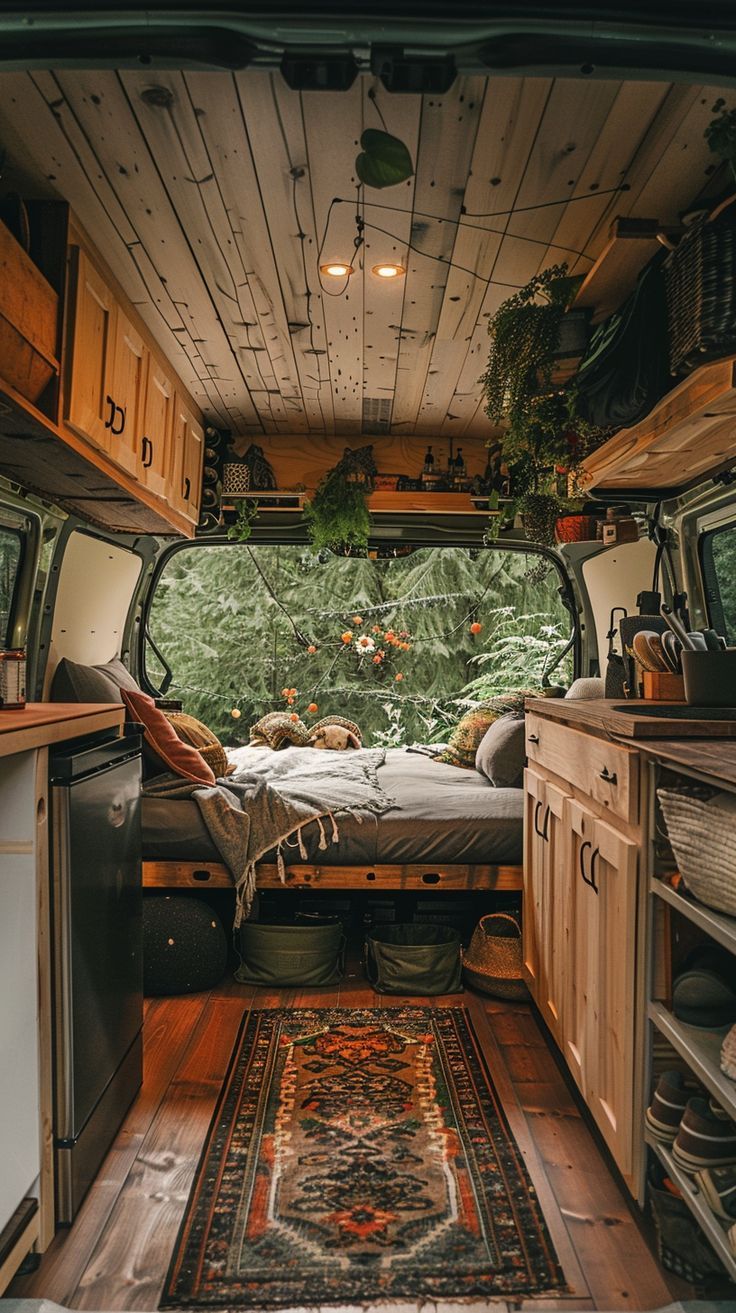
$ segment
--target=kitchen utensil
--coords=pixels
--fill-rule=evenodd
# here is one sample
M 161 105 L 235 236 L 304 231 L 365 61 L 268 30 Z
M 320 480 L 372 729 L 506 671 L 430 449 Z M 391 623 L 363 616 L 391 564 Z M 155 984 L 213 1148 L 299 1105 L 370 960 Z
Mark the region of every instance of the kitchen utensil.
M 700 652 L 709 650 L 707 642 L 704 635 L 701 631 L 690 631 L 688 635 L 693 646 L 693 650 L 700 651 Z
M 717 632 L 711 628 L 707 628 L 702 631 L 706 644 L 707 650 L 713 651 L 717 651 L 721 649 L 721 643 Z
M 651 672 L 663 672 L 667 667 L 663 657 L 660 636 L 650 630 L 640 630 L 632 638 L 632 650 L 636 659 L 643 670 Z
M 681 663 L 680 658 L 681 646 L 676 636 L 669 628 L 662 636 L 663 652 L 664 657 L 672 673 L 677 674 L 681 674 Z
M 687 631 L 686 631 L 679 618 L 668 605 L 663 604 L 661 608 L 661 614 L 666 623 L 679 640 L 684 650 L 692 651 L 697 650 Z

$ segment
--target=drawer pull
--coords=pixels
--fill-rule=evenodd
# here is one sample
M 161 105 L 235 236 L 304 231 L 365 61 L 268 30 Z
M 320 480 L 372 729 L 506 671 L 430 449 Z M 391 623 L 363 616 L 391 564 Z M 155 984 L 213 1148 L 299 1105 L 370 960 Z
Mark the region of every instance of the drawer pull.
M 599 848 L 593 850 L 590 841 L 584 841 L 580 849 L 579 858 L 580 872 L 583 880 L 597 895 L 599 892 L 595 873 L 597 860 L 599 855 Z M 587 849 L 591 849 L 590 868 L 589 874 L 585 871 L 585 853 Z
M 185 477 L 184 481 L 183 494 L 183 498 L 188 501 L 190 499 L 191 489 L 191 482 L 189 477 Z
M 144 436 L 142 440 L 142 464 L 144 468 L 149 468 L 153 461 L 154 448 L 151 439 L 146 436 Z
M 604 766 L 603 770 L 599 772 L 599 777 L 603 780 L 613 785 L 617 783 L 617 772 L 609 773 L 608 766 Z
M 536 734 L 529 734 L 527 737 L 528 742 L 536 744 L 539 743 L 539 736 Z
M 539 813 L 543 805 L 542 801 L 538 800 L 535 805 L 533 821 L 533 827 L 535 832 L 544 842 L 548 842 L 549 836 L 549 830 L 550 808 L 547 804 L 541 830 L 539 827 Z

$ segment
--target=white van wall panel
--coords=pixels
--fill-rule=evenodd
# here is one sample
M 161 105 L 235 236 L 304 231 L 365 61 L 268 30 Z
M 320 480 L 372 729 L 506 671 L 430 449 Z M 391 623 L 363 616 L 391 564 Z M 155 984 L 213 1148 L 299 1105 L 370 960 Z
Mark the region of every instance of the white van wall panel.
M 638 614 L 637 597 L 640 592 L 651 587 L 656 549 L 650 539 L 644 538 L 635 542 L 622 544 L 604 551 L 586 561 L 582 568 L 583 579 L 594 614 L 601 673 L 605 675 L 606 659 L 611 610 L 615 607 L 624 607 L 629 615 Z
M 76 530 L 69 538 L 63 557 L 55 606 L 45 692 L 46 697 L 53 670 L 63 657 L 84 664 L 104 663 L 119 654 L 126 617 L 142 566 L 140 558 L 132 552 Z

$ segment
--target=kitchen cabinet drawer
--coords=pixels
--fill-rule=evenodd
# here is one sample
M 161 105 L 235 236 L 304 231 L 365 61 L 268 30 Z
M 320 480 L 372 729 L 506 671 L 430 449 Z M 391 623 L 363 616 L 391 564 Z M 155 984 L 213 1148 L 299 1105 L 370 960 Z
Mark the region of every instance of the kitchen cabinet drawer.
M 118 305 L 116 312 L 115 332 L 110 375 L 110 394 L 113 407 L 109 432 L 109 451 L 116 464 L 136 477 L 140 477 L 141 461 L 141 435 L 149 353 L 141 335 Z
M 92 262 L 80 247 L 71 247 L 70 291 L 72 301 L 70 355 L 66 386 L 65 419 L 71 428 L 103 451 L 110 453 L 112 439 L 110 431 L 113 417 L 113 402 L 110 394 L 114 351 L 116 304 L 112 293 Z
M 530 712 L 526 718 L 526 749 L 530 763 L 536 763 L 580 790 L 627 823 L 637 824 L 639 817 L 639 768 L 638 755 L 623 747 L 563 725 Z
M 140 450 L 139 480 L 154 493 L 164 498 L 168 492 L 169 457 L 174 411 L 174 391 L 171 373 L 163 368 L 157 359 L 150 355 L 143 411 L 143 420 Z
M 171 507 L 181 513 L 194 524 L 198 523 L 200 510 L 204 451 L 204 429 L 177 393 L 174 400 L 171 443 L 168 500 Z

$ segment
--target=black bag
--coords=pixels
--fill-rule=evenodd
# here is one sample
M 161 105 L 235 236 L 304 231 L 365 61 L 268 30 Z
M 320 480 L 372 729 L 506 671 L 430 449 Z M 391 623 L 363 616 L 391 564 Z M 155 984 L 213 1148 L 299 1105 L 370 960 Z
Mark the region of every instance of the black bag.
M 370 982 L 378 992 L 395 994 L 426 995 L 448 994 L 462 991 L 461 966 L 461 943 L 459 933 L 450 927 L 432 924 L 398 924 L 373 928 L 365 941 L 364 959 L 366 974 Z
M 592 423 L 602 428 L 630 426 L 646 415 L 672 385 L 668 362 L 667 316 L 663 265 L 666 255 L 664 251 L 650 262 L 641 273 L 635 289 L 621 307 L 593 330 L 588 349 L 579 366 L 575 381 L 582 411 Z
M 606 699 L 623 699 L 625 695 L 626 672 L 623 652 L 619 653 L 615 651 L 614 644 L 618 631 L 616 624 L 616 616 L 620 613 L 623 619 L 627 614 L 626 609 L 622 607 L 614 607 L 611 612 L 607 636 L 608 642 L 607 662 L 605 676 L 604 695 Z

